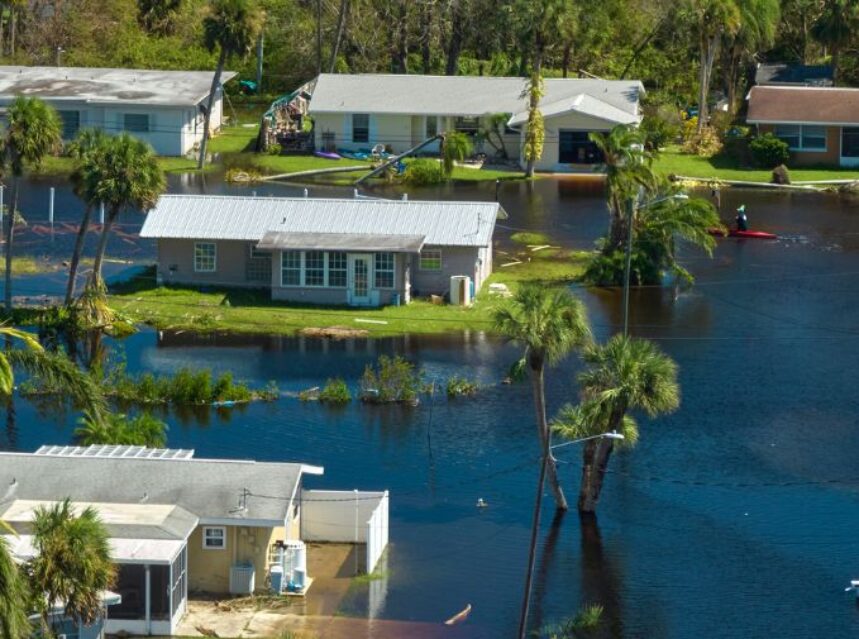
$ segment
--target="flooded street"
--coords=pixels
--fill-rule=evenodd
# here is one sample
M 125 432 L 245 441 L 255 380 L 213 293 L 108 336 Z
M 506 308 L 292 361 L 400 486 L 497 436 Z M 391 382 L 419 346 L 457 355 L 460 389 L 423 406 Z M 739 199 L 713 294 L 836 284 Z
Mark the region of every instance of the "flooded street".
M 692 252 L 681 261 L 697 278 L 692 289 L 642 288 L 631 293 L 631 333 L 656 340 L 680 365 L 681 409 L 652 423 L 642 417 L 639 445 L 613 460 L 597 521 L 581 521 L 574 511 L 554 521 L 549 511 L 544 516 L 533 607 L 534 625 L 556 623 L 589 602 L 605 606 L 605 637 L 850 637 L 859 633 L 859 609 L 843 588 L 859 574 L 859 374 L 859 202 L 831 195 L 724 189 L 723 220 L 745 203 L 751 227 L 786 236 L 778 241 L 720 240 L 713 260 Z M 383 353 L 404 355 L 437 381 L 463 373 L 488 385 L 474 398 L 448 400 L 443 393 L 415 408 L 365 406 L 355 402 L 337 410 L 291 398 L 198 416 L 168 414 L 170 447 L 194 448 L 198 455 L 297 461 L 325 466 L 325 476 L 308 480 L 308 486 L 391 490 L 391 538 L 383 589 L 353 586 L 344 602 L 343 615 L 366 616 L 371 609 L 385 620 L 439 623 L 471 603 L 468 637 L 500 638 L 512 635 L 517 623 L 538 455 L 529 385 L 499 385 L 518 349 L 480 333 L 339 341 L 263 336 L 200 336 L 147 330 L 111 345 L 111 358 L 126 360 L 129 371 L 166 373 L 187 365 L 228 372 L 259 387 L 274 379 L 283 391 L 300 391 L 338 375 L 355 387 L 365 365 Z M 498 198 L 509 214 L 495 235 L 502 247 L 515 230 L 543 231 L 567 247 L 589 249 L 608 223 L 599 182 L 545 179 L 532 183 L 502 183 Z M 67 256 L 74 236 L 62 224 L 78 219 L 80 207 L 65 183 L 42 179 L 28 184 L 20 203 L 31 227 L 20 234 L 20 254 Z M 14 414 L 0 432 L 0 448 L 32 451 L 42 444 L 70 442 L 75 418 L 17 399 Z M 600 340 L 619 330 L 619 291 L 578 289 Z M 127 213 L 107 253 L 138 262 L 154 258 L 154 245 L 134 238 L 142 217 Z M 550 412 L 575 399 L 575 356 L 546 375 Z M 271 185 L 242 188 L 172 180 L 171 191 L 301 195 L 303 188 Z M 409 193 L 411 199 L 495 199 L 494 183 Z M 578 489 L 579 449 L 566 447 L 561 455 L 564 486 L 569 495 Z M 61 275 L 18 278 L 16 295 L 50 292 Z M 57 214 L 53 238 L 46 231 L 48 186 L 57 187 Z M 310 196 L 349 196 L 351 190 L 310 188 Z M 478 497 L 490 507 L 477 509 Z

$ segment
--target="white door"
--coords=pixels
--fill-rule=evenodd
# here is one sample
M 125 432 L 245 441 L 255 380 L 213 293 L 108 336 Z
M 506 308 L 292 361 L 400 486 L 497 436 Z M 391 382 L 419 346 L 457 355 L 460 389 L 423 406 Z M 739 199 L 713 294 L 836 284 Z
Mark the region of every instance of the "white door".
M 369 305 L 371 302 L 371 282 L 370 277 L 371 259 L 371 255 L 366 255 L 358 254 L 349 256 L 350 263 L 349 272 L 350 304 L 355 305 Z

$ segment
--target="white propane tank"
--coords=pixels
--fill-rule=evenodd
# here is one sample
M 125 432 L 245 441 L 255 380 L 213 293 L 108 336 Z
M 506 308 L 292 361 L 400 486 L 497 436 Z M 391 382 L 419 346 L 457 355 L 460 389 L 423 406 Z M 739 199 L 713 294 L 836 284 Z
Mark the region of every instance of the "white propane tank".
M 466 306 L 470 306 L 472 302 L 471 293 L 471 280 L 470 276 L 462 275 L 456 275 L 450 277 L 450 303 L 454 305 Z

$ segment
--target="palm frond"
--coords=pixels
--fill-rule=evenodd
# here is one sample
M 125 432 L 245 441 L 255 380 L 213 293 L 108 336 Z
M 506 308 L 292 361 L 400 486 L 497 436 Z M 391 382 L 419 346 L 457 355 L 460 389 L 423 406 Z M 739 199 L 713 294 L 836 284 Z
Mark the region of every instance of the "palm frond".
M 40 383 L 51 389 L 62 389 L 63 393 L 71 397 L 75 403 L 88 409 L 94 414 L 102 414 L 105 408 L 105 400 L 100 388 L 91 377 L 84 373 L 68 359 L 64 356 L 48 352 L 18 349 L 14 349 L 5 352 L 5 356 L 12 368 L 19 368 L 28 374 L 38 379 Z

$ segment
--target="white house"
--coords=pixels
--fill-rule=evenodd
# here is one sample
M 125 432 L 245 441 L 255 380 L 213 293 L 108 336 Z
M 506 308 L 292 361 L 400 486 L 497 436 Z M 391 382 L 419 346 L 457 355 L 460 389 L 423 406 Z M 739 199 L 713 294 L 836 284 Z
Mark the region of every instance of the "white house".
M 316 148 L 322 150 L 361 150 L 381 143 L 396 152 L 402 152 L 439 133 L 454 130 L 474 134 L 485 126 L 488 117 L 503 113 L 507 119 L 503 134 L 504 145 L 509 156 L 524 164 L 521 153 L 527 116 L 526 79 L 521 77 L 447 76 L 366 74 L 353 75 L 322 74 L 316 80 L 309 108 L 314 124 Z M 587 137 L 590 131 L 607 131 L 619 124 L 637 124 L 641 118 L 639 101 L 645 90 L 639 80 L 566 79 L 551 78 L 545 80 L 545 94 L 539 105 L 545 122 L 545 142 L 543 154 L 537 168 L 544 171 L 565 171 L 577 166 L 599 164 L 603 158 Z M 491 155 L 492 149 L 484 145 L 484 151 Z
M 38 97 L 55 108 L 62 119 L 64 140 L 71 140 L 79 129 L 90 127 L 103 129 L 109 133 L 128 132 L 152 145 L 158 155 L 183 156 L 202 140 L 204 115 L 214 74 L 206 71 L 178 71 L 55 67 L 0 66 L 0 112 L 5 113 L 5 108 L 18 96 Z M 213 106 L 211 129 L 215 131 L 220 128 L 222 116 L 222 90 L 219 89 Z M 236 74 L 226 70 L 222 75 L 222 83 L 232 79 Z
M 17 533 L 3 535 L 15 560 L 24 562 L 36 553 L 31 523 L 37 510 L 69 499 L 75 508 L 94 507 L 108 532 L 111 556 L 117 567 L 116 597 L 103 628 L 107 634 L 172 635 L 187 608 L 189 593 L 223 596 L 272 591 L 304 594 L 313 582 L 307 571 L 307 550 L 304 540 L 366 544 L 366 571 L 373 572 L 388 542 L 388 492 L 340 492 L 303 489 L 304 476 L 322 475 L 322 467 L 302 464 L 195 458 L 193 450 L 155 449 L 131 446 L 44 446 L 34 453 L 0 453 L 0 518 Z

